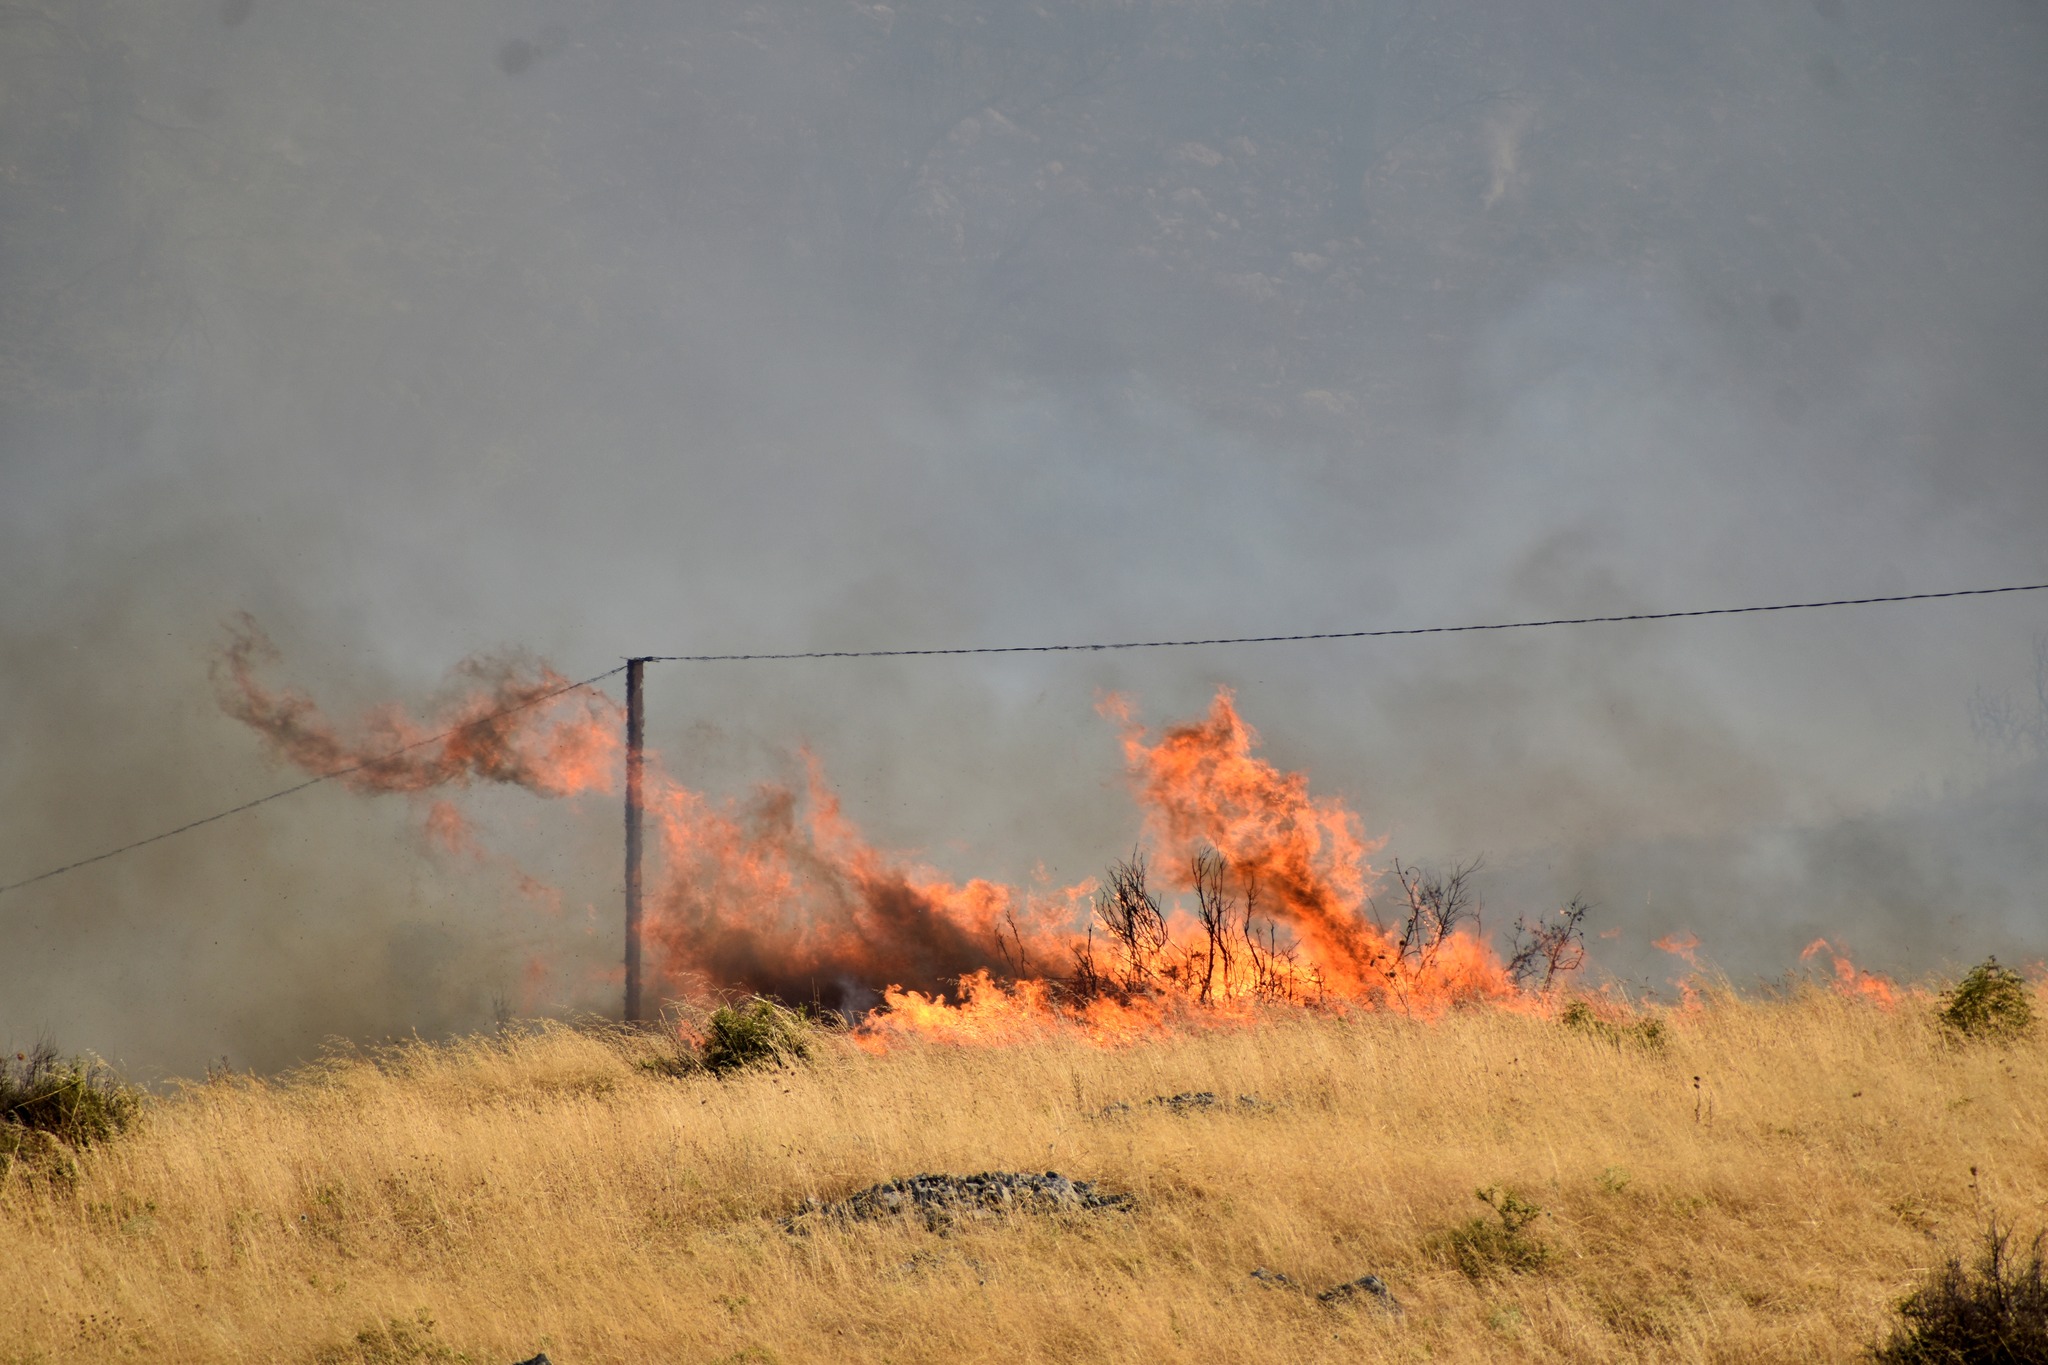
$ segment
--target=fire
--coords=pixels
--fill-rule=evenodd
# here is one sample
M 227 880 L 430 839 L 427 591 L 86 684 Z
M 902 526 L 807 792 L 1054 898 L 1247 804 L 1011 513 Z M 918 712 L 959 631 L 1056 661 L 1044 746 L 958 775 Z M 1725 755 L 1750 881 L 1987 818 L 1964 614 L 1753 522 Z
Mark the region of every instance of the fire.
M 215 666 L 216 689 L 224 711 L 262 733 L 279 756 L 310 773 L 342 773 L 339 780 L 358 791 L 415 793 L 479 780 L 522 787 L 548 797 L 612 789 L 622 755 L 618 705 L 591 689 L 569 689 L 568 680 L 546 666 L 505 659 L 472 659 L 458 668 L 466 694 L 430 720 L 416 720 L 394 705 L 373 710 L 346 739 L 307 695 L 290 688 L 272 691 L 257 678 L 258 665 L 275 661 L 279 652 L 251 618 L 244 616 L 230 624 L 230 642 Z
M 1845 997 L 1868 1000 L 1889 1011 L 1898 1003 L 1899 989 L 1892 980 L 1882 975 L 1858 969 L 1844 951 L 1831 947 L 1825 938 L 1816 938 L 1801 951 L 1800 960 L 1805 963 L 1821 953 L 1828 953 L 1835 974 L 1834 989 Z
M 716 800 L 677 781 L 651 753 L 644 769 L 645 802 L 656 838 L 642 949 L 658 994 L 694 983 L 820 1004 L 862 1019 L 857 1038 L 876 1048 L 910 1036 L 966 1042 L 1015 1042 L 1069 1032 L 1112 1043 L 1190 1022 L 1239 1020 L 1276 1001 L 1338 1009 L 1398 1009 L 1426 1017 L 1463 1003 L 1496 1002 L 1543 1008 L 1481 937 L 1459 891 L 1400 877 L 1398 912 L 1382 924 L 1371 898 L 1383 879 L 1369 861 L 1379 848 L 1347 805 L 1257 756 L 1258 737 L 1224 689 L 1200 719 L 1149 734 L 1127 700 L 1112 697 L 1101 709 L 1116 723 L 1150 858 L 1118 865 L 1104 884 L 1024 890 L 981 878 L 958 881 L 872 846 L 846 813 L 811 755 L 801 785 L 765 784 L 745 799 Z M 458 671 L 465 693 L 427 719 L 381 707 L 350 728 L 334 724 L 305 693 L 266 686 L 257 674 L 277 654 L 252 621 L 237 621 L 216 672 L 224 709 L 261 732 L 277 754 L 309 772 L 335 772 L 356 790 L 420 794 L 489 780 L 553 797 L 617 790 L 622 772 L 619 705 L 541 665 L 512 660 L 468 661 Z M 452 852 L 473 847 L 469 827 L 451 804 L 437 800 L 426 811 L 429 834 Z
M 764 785 L 749 802 L 716 804 L 650 764 L 648 808 L 657 821 L 663 866 L 646 935 L 665 976 L 688 977 L 858 1013 L 882 1003 L 885 988 L 940 993 L 975 973 L 994 969 L 1016 976 L 1028 959 L 1057 960 L 1061 944 L 1047 922 L 1054 903 L 981 878 L 955 885 L 933 872 L 888 859 L 863 838 L 826 785 L 814 758 L 804 792 Z
M 1680 1010 L 1684 1013 L 1695 1013 L 1704 1007 L 1697 978 L 1700 968 L 1697 953 L 1701 941 L 1693 932 L 1677 931 L 1651 941 L 1653 947 L 1682 959 L 1690 970 L 1686 976 L 1672 980 L 1680 995 Z
M 1654 940 L 1652 946 L 1659 950 L 1679 957 L 1696 971 L 1699 965 L 1696 954 L 1701 942 L 1697 936 L 1689 932 L 1679 931 Z
M 1311 798 L 1305 773 L 1283 773 L 1252 754 L 1258 736 L 1237 712 L 1231 691 L 1222 689 L 1202 721 L 1168 728 L 1156 743 L 1148 745 L 1125 700 L 1113 697 L 1102 709 L 1123 724 L 1123 746 L 1150 837 L 1171 868 L 1187 868 L 1204 849 L 1215 849 L 1246 886 L 1258 886 L 1268 897 L 1268 912 L 1299 935 L 1325 989 L 1344 998 L 1359 998 L 1384 984 L 1389 945 L 1361 913 L 1372 874 L 1365 857 L 1378 846 L 1362 838 L 1358 817 L 1334 800 Z
M 972 1045 L 1011 1045 L 1077 1035 L 1102 1045 L 1134 1041 L 1165 1031 L 1188 1012 L 1175 1010 L 1172 997 L 1137 996 L 1122 1000 L 1098 996 L 1071 1008 L 1054 997 L 1051 984 L 1041 979 L 1023 979 L 1005 985 L 996 981 L 984 969 L 959 979 L 960 1003 L 951 1005 L 942 998 L 892 988 L 883 994 L 884 1008 L 868 1016 L 854 1039 L 864 1047 L 883 1052 L 891 1042 L 913 1038 Z M 1243 1011 L 1227 1017 L 1244 1018 Z

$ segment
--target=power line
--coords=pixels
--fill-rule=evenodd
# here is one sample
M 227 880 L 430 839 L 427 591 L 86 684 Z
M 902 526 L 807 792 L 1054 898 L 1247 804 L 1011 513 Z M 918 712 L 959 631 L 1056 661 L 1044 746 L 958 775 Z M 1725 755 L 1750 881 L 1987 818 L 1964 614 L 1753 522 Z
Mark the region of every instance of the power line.
M 100 862 L 246 811 L 334 779 L 377 766 L 416 749 L 484 725 L 569 692 L 594 684 L 626 670 L 625 664 L 577 683 L 570 683 L 482 717 L 358 763 L 328 771 L 288 787 L 145 838 L 0 887 L 1 895 L 98 862 Z
M 2048 583 L 1975 589 L 1764 605 L 1458 625 L 1276 635 L 1088 643 L 696 655 L 638 656 L 641 662 L 687 662 L 696 663 L 1052 653 L 1301 642 L 1500 631 L 1565 626 L 1657 621 L 1985 596 L 2048 590 Z M 414 749 L 431 744 L 624 672 L 629 665 L 624 664 L 579 682 L 571 683 L 362 762 L 333 770 L 206 817 L 0 887 L 3 894 L 97 863 L 227 818 L 319 784 L 379 765 Z
M 1846 606 L 1894 603 L 2048 590 L 2048 583 L 1977 589 L 1777 604 L 1494 623 L 1276 635 L 1093 643 L 701 655 L 643 656 L 646 662 L 691 662 L 696 663 L 1102 651 L 1337 640 L 1515 630 L 1547 627 L 1653 621 L 1780 612 Z

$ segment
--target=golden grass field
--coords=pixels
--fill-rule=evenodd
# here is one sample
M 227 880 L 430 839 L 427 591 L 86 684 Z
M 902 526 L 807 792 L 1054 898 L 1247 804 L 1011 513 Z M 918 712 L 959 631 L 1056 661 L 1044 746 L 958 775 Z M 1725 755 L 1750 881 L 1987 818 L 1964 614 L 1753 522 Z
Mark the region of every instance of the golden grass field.
M 1611 1045 L 1539 1018 L 1476 1010 L 1440 1019 L 1287 1017 L 1107 1051 L 1078 1041 L 995 1049 L 909 1046 L 878 1057 L 833 1038 L 800 1070 L 669 1079 L 637 1067 L 653 1041 L 569 1028 L 340 1057 L 276 1081 L 215 1080 L 154 1103 L 135 1134 L 84 1154 L 70 1188 L 9 1176 L 0 1191 L 0 1361 L 515 1362 L 544 1349 L 557 1365 L 613 1362 L 1542 1360 L 1810 1361 L 1854 1358 L 1886 1328 L 1892 1303 L 1947 1251 L 1968 1249 L 1993 1211 L 2028 1231 L 2048 1220 L 2048 1050 L 2039 1034 L 2012 1047 L 1949 1045 L 1922 999 L 1890 1012 L 1811 988 L 1769 1001 L 1711 992 L 1702 1011 L 1672 1018 L 1662 1052 Z M 807 1195 L 830 1199 L 899 1175 L 1051 1169 L 1137 1196 L 1137 1211 L 967 1220 L 940 1234 L 918 1223 L 823 1225 L 799 1237 L 779 1223 Z M 1472 1281 L 1450 1261 L 1444 1231 L 1488 1214 L 1474 1190 L 1504 1184 L 1546 1210 L 1530 1230 L 1552 1253 L 1538 1270 Z M 1316 1289 L 1374 1271 L 1408 1311 L 1329 1305 L 1249 1277 L 1261 1265 Z M 1186 1090 L 1257 1094 L 1272 1110 L 1175 1114 L 1138 1102 Z

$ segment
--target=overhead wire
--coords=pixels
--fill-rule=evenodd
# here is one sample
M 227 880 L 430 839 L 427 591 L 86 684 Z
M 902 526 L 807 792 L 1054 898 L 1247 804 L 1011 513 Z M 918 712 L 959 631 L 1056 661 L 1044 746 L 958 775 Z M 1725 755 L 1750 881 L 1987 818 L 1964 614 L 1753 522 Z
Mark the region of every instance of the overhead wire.
M 642 656 L 584 680 L 570 683 L 361 762 L 323 772 L 305 780 L 213 814 L 0 887 L 4 894 L 110 859 L 300 792 L 316 785 L 375 767 L 414 749 L 424 747 L 625 672 L 633 661 L 702 663 L 1062 653 L 1304 642 L 1506 631 L 1554 627 L 1693 619 L 2048 591 L 2048 582 L 1985 588 L 1744 606 L 1471 624 L 1274 635 L 1053 644 Z
M 1275 635 L 1153 640 L 1094 643 L 722 654 L 641 656 L 645 662 L 690 662 L 694 663 L 1078 652 L 1320 641 L 1501 631 L 1560 626 L 1639 622 L 1781 612 L 1822 608 L 1994 595 L 2048 590 L 2048 583 L 1990 588 L 1748 606 L 1457 625 Z
M 1 895 L 143 847 L 286 797 L 314 786 L 386 763 L 408 752 L 486 725 L 493 721 L 604 680 L 626 670 L 625 664 L 589 678 L 562 686 L 468 722 L 351 765 L 323 772 L 303 781 L 218 812 L 106 851 L 0 887 Z

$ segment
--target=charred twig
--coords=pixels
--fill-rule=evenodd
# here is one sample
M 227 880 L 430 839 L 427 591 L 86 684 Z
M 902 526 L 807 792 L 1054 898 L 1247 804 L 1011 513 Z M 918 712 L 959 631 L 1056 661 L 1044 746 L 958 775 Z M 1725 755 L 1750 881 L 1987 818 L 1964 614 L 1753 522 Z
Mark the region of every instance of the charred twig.
M 1228 994 L 1232 973 L 1231 928 L 1232 912 L 1226 886 L 1228 866 L 1221 854 L 1212 849 L 1201 852 L 1193 858 L 1190 873 L 1198 904 L 1197 914 L 1206 938 L 1200 999 L 1203 1004 L 1212 1003 L 1219 965 L 1224 991 Z
M 1512 950 L 1506 969 L 1518 987 L 1547 993 L 1563 977 L 1583 967 L 1586 955 L 1583 922 L 1591 906 L 1575 897 L 1551 922 L 1540 920 L 1533 925 L 1518 916 Z
M 1094 924 L 1090 923 L 1083 942 L 1074 945 L 1071 950 L 1075 960 L 1075 968 L 1072 980 L 1072 988 L 1076 999 L 1082 1001 L 1093 999 L 1105 993 L 1103 978 L 1096 964 L 1093 943 Z
M 1170 947 L 1170 934 L 1156 897 L 1147 889 L 1146 869 L 1142 854 L 1134 853 L 1131 858 L 1110 865 L 1105 888 L 1095 896 L 1094 918 L 1118 946 L 1124 960 L 1124 989 L 1135 992 L 1148 988 L 1158 973 L 1159 959 Z

